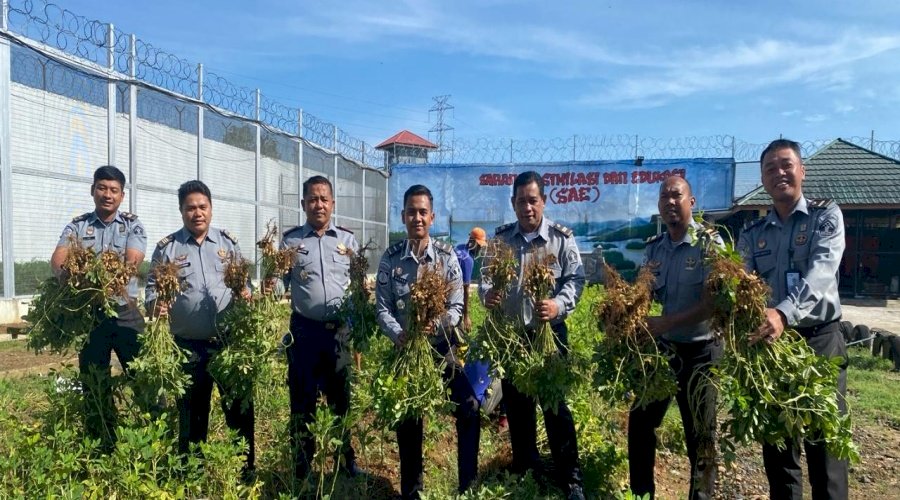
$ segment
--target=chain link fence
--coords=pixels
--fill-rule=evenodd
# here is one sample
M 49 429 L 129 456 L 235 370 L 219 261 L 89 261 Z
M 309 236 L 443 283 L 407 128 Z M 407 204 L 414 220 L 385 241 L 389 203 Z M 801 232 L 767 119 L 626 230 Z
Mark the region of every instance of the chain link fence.
M 38 0 L 4 0 L 0 47 L 0 252 L 4 296 L 31 294 L 40 280 L 50 275 L 48 260 L 67 221 L 93 208 L 89 192 L 93 170 L 104 164 L 116 165 L 125 172 L 129 182 L 121 209 L 137 213 L 148 231 L 148 259 L 156 241 L 182 226 L 177 201 L 177 187 L 186 180 L 200 179 L 209 185 L 213 196 L 213 226 L 230 229 L 239 239 L 245 256 L 257 259 L 255 241 L 271 219 L 284 229 L 304 222 L 300 201 L 303 181 L 314 175 L 325 175 L 334 185 L 336 201 L 335 222 L 353 231 L 362 244 L 370 240 L 378 247 L 371 259 L 373 268 L 387 243 L 387 175 L 379 168 L 385 164 L 382 153 L 330 123 L 267 98 L 260 90 L 240 87 L 219 76 L 109 25 L 81 17 L 62 7 Z

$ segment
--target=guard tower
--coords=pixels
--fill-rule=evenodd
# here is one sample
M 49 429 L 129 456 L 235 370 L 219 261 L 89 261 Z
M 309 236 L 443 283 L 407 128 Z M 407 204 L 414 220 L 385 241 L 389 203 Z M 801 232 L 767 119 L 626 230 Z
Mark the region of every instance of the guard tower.
M 427 140 L 407 130 L 403 130 L 379 144 L 375 149 L 386 151 L 385 160 L 385 168 L 390 170 L 391 166 L 399 163 L 412 164 L 424 164 L 428 163 L 428 151 L 438 149 L 438 146 Z

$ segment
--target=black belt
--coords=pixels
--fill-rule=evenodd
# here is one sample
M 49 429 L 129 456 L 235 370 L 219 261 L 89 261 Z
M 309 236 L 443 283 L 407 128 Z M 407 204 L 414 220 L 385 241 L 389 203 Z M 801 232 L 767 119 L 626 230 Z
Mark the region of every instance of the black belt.
M 795 330 L 804 338 L 810 338 L 835 331 L 839 329 L 839 324 L 840 318 L 833 320 L 809 327 L 799 327 Z
M 340 320 L 322 321 L 314 320 L 306 317 L 296 312 L 292 312 L 291 319 L 291 327 L 292 331 L 295 327 L 299 330 L 308 329 L 335 331 L 340 327 L 342 323 Z

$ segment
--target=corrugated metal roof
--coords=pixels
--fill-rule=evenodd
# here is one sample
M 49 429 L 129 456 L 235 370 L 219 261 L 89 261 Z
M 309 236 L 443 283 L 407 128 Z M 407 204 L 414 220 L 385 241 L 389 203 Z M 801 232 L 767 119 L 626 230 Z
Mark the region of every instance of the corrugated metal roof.
M 816 199 L 824 198 L 833 200 L 843 207 L 858 205 L 900 205 L 900 162 L 838 138 L 818 151 L 803 162 L 806 170 L 803 192 L 807 198 Z M 771 198 L 765 191 L 763 187 L 759 187 L 736 201 L 736 208 L 751 206 L 768 206 L 772 204 Z

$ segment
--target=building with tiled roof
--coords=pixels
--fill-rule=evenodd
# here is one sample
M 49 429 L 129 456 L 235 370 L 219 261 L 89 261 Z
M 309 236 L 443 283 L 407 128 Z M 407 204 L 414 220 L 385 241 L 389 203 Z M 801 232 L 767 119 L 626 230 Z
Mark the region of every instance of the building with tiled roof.
M 845 222 L 846 246 L 840 270 L 840 287 L 842 294 L 853 296 L 900 296 L 900 162 L 839 138 L 804 160 L 805 174 L 803 193 L 808 199 L 832 199 L 841 207 Z M 742 222 L 764 216 L 771 207 L 772 199 L 761 186 L 736 200 L 729 226 L 739 227 Z

